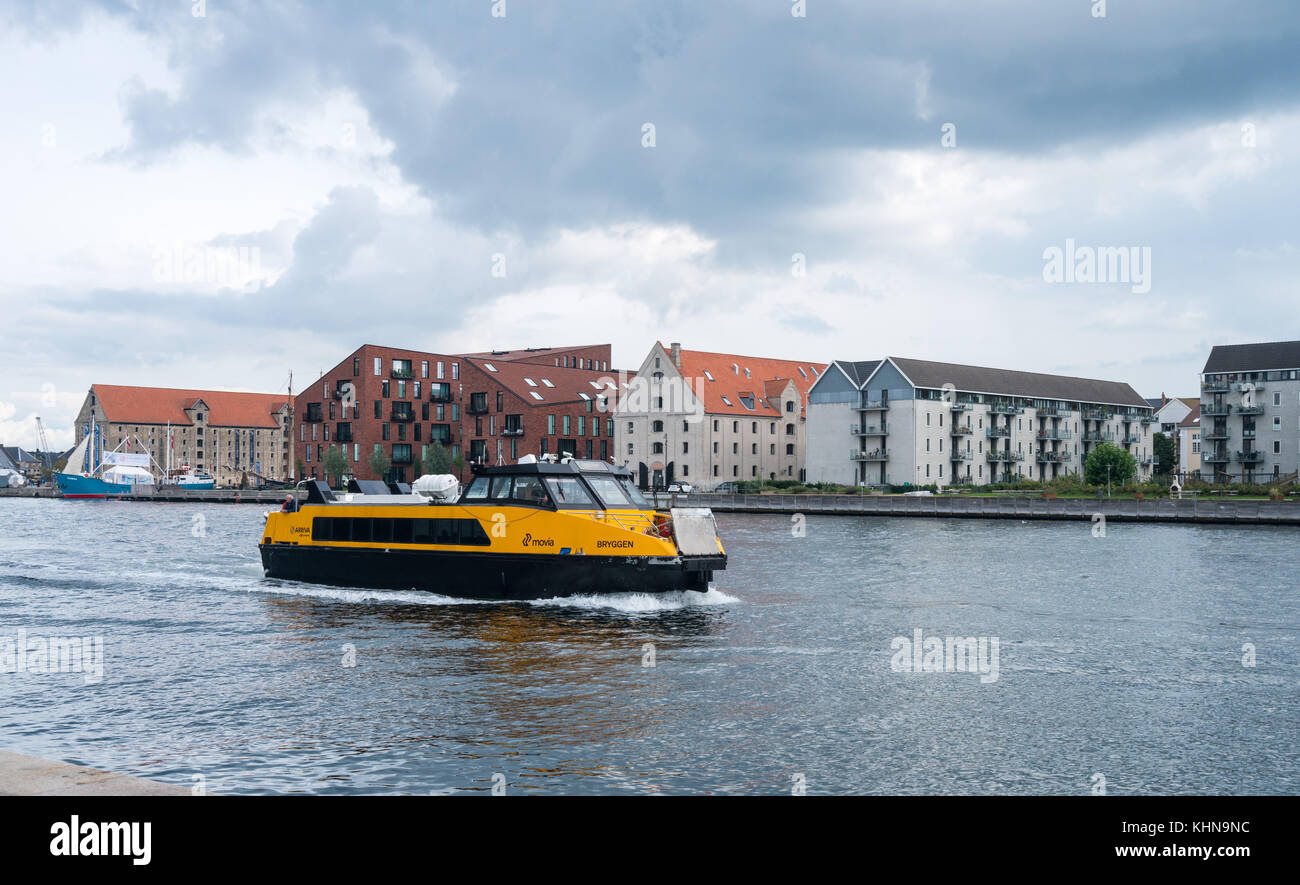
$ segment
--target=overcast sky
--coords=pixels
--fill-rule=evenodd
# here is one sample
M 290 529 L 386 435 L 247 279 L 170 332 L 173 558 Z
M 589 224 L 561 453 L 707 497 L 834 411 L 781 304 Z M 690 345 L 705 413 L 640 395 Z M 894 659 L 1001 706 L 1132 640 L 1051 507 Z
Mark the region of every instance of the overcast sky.
M 73 13 L 40 0 L 0 3 L 0 237 L 0 443 L 36 445 L 34 414 L 45 419 L 53 447 L 72 444 L 72 418 L 92 382 L 255 390 L 300 389 L 363 342 L 448 352 L 612 341 L 616 365 L 636 367 L 656 338 L 691 348 L 810 360 L 906 356 L 1128 381 L 1144 395 L 1191 395 L 1211 344 L 1295 339 L 1300 209 L 1300 10 L 1292 0 L 1232 3 L 1159 0 L 1085 0 L 848 2 L 779 0 L 614 2 L 282 2 L 102 0 Z M 1044 253 L 1067 244 L 1135 249 L 1147 281 L 1050 282 Z M 244 265 L 217 262 L 243 248 Z

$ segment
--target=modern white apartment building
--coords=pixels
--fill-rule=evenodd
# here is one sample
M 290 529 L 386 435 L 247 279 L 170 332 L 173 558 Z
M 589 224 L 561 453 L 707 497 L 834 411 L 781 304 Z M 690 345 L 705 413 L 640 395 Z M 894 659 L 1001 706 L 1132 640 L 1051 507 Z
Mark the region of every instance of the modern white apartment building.
M 809 392 L 807 480 L 869 485 L 984 484 L 1021 477 L 1045 480 L 1083 471 L 1083 462 L 1092 446 L 1105 441 L 1121 446 L 1137 458 L 1140 478 L 1149 478 L 1153 470 L 1152 426 L 1156 421 L 1153 408 L 1126 383 L 891 357 L 876 362 L 834 361 Z
M 1300 341 L 1214 346 L 1201 375 L 1202 476 L 1219 481 L 1266 482 L 1296 473 L 1300 465 Z
M 826 364 L 687 350 L 675 342 L 668 347 L 657 341 L 633 376 L 622 380 L 615 422 L 615 461 L 634 471 L 642 488 L 659 488 L 674 482 L 686 482 L 708 490 L 726 482 L 763 479 L 803 479 L 805 450 L 805 394 L 826 369 Z

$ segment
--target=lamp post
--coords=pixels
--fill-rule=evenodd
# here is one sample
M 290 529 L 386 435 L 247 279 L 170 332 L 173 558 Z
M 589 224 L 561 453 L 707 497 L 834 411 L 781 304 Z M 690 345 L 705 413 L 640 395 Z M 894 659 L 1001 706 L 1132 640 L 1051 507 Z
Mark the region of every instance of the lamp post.
M 1111 464 L 1107 463 L 1107 498 L 1111 497 L 1112 492 L 1111 487 Z

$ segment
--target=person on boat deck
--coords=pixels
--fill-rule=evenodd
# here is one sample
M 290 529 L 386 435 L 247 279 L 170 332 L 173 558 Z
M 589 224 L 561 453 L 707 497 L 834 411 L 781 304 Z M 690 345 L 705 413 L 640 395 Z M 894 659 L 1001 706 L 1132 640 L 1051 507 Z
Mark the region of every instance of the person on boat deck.
M 297 500 L 294 495 L 291 493 L 286 495 L 285 500 L 282 506 L 282 512 L 290 513 L 297 512 L 298 508 Z

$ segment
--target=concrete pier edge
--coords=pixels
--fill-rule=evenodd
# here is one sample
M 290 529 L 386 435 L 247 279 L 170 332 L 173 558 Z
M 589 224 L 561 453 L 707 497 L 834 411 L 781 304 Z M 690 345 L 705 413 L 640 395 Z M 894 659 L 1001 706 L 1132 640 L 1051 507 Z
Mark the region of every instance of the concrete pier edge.
M 192 794 L 189 788 L 58 761 L 53 761 L 16 753 L 0 750 L 0 796 L 188 796 Z

